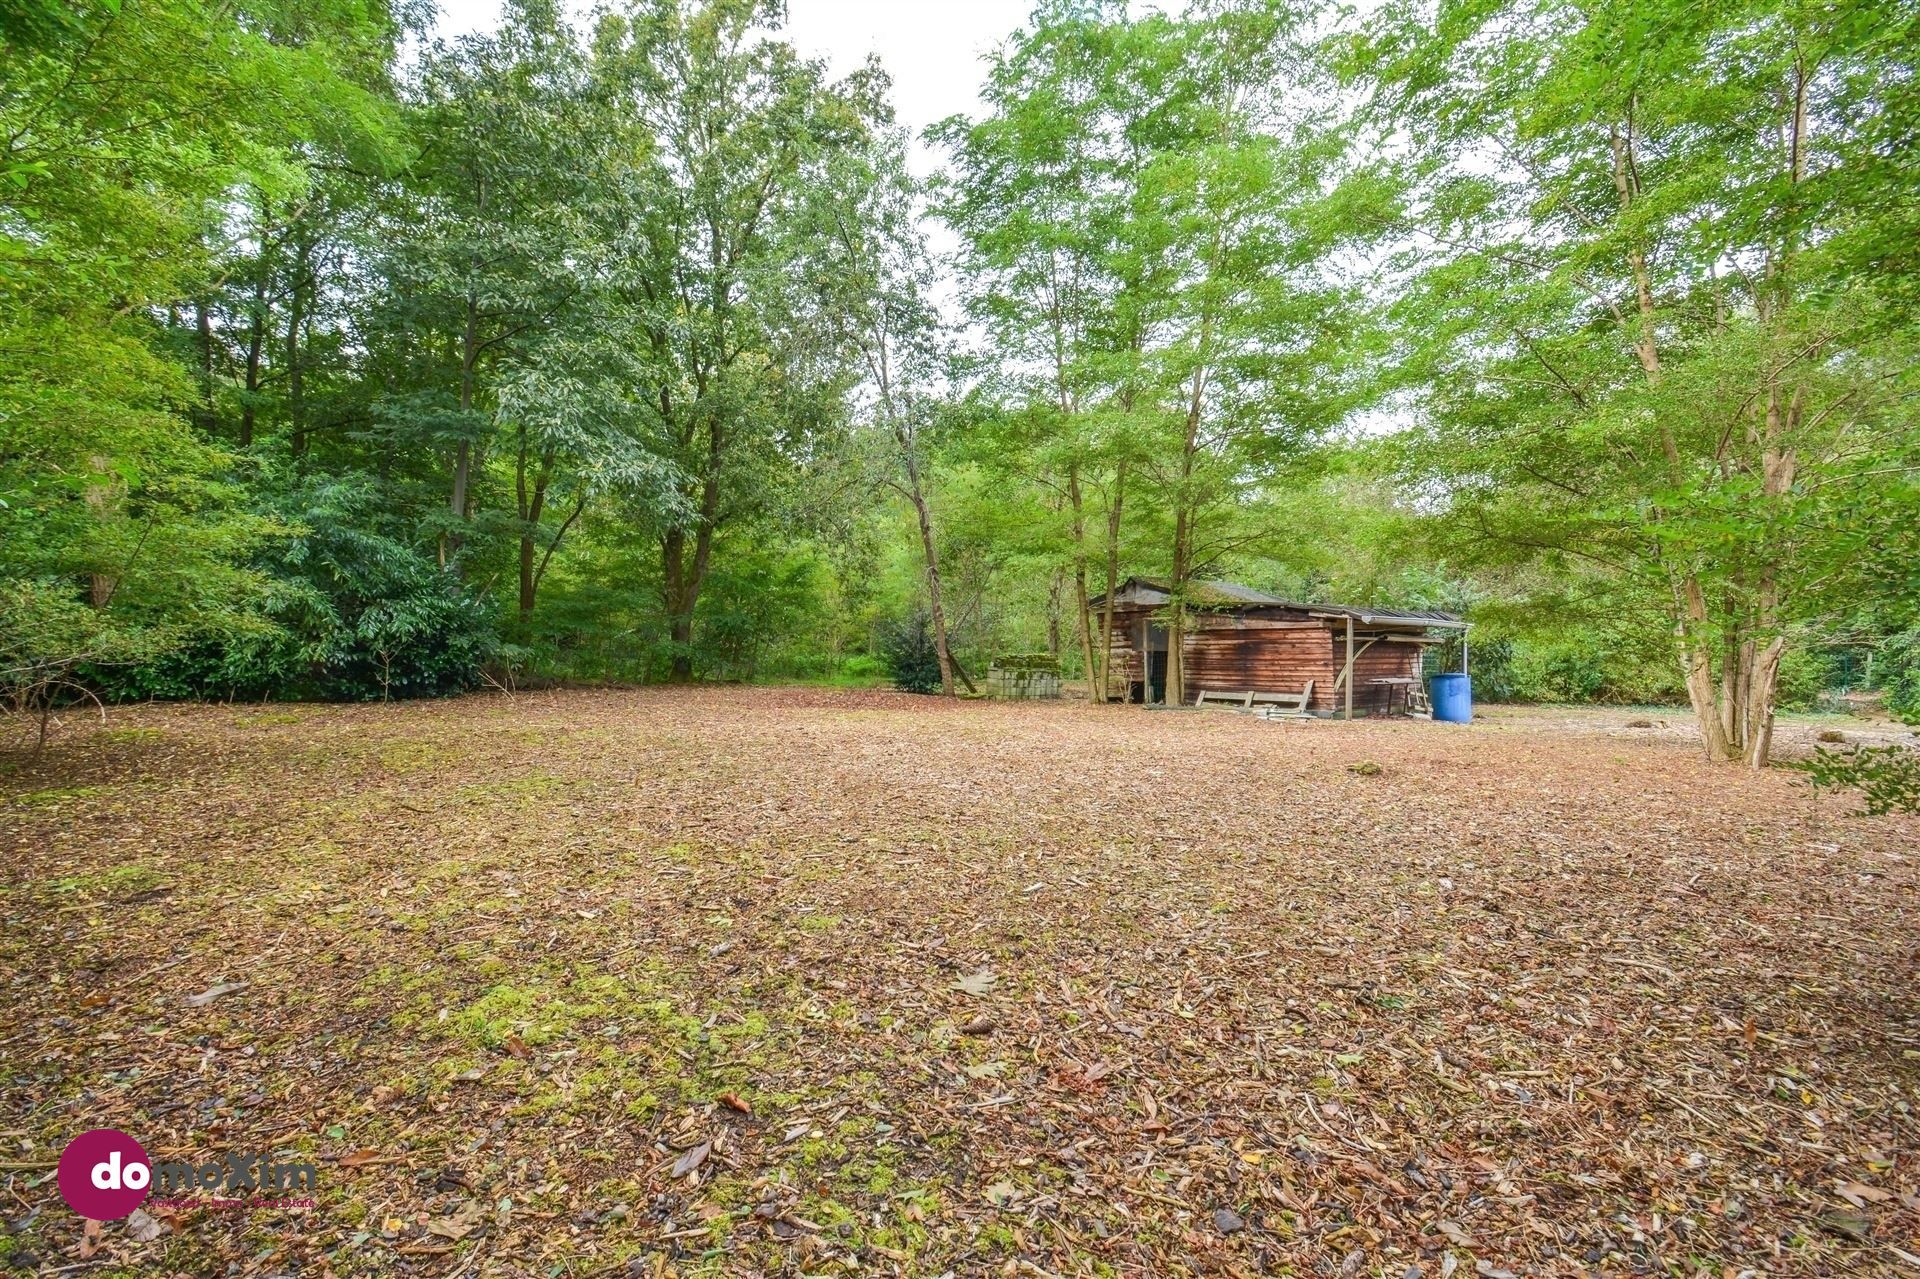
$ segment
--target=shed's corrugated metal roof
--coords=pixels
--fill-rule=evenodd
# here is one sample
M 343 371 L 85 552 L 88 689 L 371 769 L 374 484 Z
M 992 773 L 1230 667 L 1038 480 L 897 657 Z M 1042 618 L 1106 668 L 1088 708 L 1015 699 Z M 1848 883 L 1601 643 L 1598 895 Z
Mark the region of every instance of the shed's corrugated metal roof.
M 1453 613 L 1429 610 L 1386 609 L 1349 605 L 1294 602 L 1232 582 L 1211 581 L 1192 583 L 1188 589 L 1188 602 L 1201 607 L 1277 607 L 1297 610 L 1313 616 L 1349 618 L 1366 625 L 1424 626 L 1465 629 L 1469 624 Z M 1159 607 L 1172 599 L 1167 585 L 1139 577 L 1129 578 L 1115 590 L 1115 603 Z M 1105 603 L 1104 593 L 1089 602 L 1095 607 Z
M 1302 608 L 1316 616 L 1352 617 L 1355 621 L 1367 624 L 1420 625 L 1458 629 L 1465 629 L 1471 624 L 1454 614 L 1436 610 L 1386 610 L 1354 606 L 1313 604 L 1291 606 Z

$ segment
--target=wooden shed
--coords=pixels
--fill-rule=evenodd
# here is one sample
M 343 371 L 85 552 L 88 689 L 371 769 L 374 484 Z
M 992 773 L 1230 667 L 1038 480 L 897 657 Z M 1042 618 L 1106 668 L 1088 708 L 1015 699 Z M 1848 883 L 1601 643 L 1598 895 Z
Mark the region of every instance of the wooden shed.
M 1190 704 L 1202 693 L 1299 694 L 1313 685 L 1304 709 L 1310 714 L 1390 714 L 1407 710 L 1410 692 L 1421 688 L 1425 648 L 1444 641 L 1444 632 L 1465 630 L 1468 623 L 1449 613 L 1290 602 L 1231 582 L 1190 583 L 1183 643 L 1185 699 Z M 1171 598 L 1166 585 L 1134 576 L 1115 590 L 1111 699 L 1152 704 L 1165 702 L 1168 636 L 1164 612 Z M 1097 626 L 1107 603 L 1104 594 L 1092 602 Z

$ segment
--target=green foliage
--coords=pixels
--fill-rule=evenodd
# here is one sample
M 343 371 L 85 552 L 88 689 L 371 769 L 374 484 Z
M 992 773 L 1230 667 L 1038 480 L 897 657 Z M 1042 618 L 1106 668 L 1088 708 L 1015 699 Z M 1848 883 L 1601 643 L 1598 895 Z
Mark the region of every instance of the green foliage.
M 496 31 L 405 48 L 431 18 L 418 0 L 16 4 L 0 16 L 0 440 L 0 698 L 25 711 L 85 696 L 366 698 L 456 693 L 500 665 L 532 680 L 874 679 L 935 688 L 940 633 L 968 670 L 1014 652 L 1021 668 L 1097 676 L 1101 646 L 1089 597 L 1130 573 L 1191 585 L 1222 576 L 1304 600 L 1467 610 L 1482 699 L 1692 701 L 1719 755 L 1763 753 L 1774 706 L 1817 703 L 1837 644 L 1873 651 L 1889 708 L 1920 718 L 1920 487 L 1916 403 L 1914 10 L 1870 0 L 1833 9 L 1392 0 L 1355 15 L 1300 0 L 1235 0 L 1174 14 L 1108 0 L 1044 0 L 987 61 L 979 116 L 936 126 L 952 168 L 927 185 L 912 175 L 877 64 L 838 80 L 780 38 L 776 0 L 631 0 L 580 28 L 552 3 L 509 4 Z M 950 281 L 926 243 L 930 215 L 958 237 Z
M 1920 627 L 1914 627 L 1885 638 L 1879 646 L 1878 656 L 1882 664 L 1881 683 L 1887 708 L 1905 722 L 1920 724 Z
M 816 675 L 827 673 L 814 656 L 820 649 L 821 566 L 815 558 L 802 552 L 782 554 L 765 546 L 731 556 L 710 577 L 701 602 L 701 621 L 692 664 L 703 677 L 752 680 L 768 673 Z
M 1875 816 L 1893 813 L 1920 813 L 1920 753 L 1901 745 L 1836 751 L 1818 748 L 1813 758 L 1793 765 L 1806 773 L 1815 787 L 1854 787 L 1862 792 L 1866 814 Z
M 1673 632 L 1677 660 L 1711 756 L 1764 758 L 1783 655 L 1913 557 L 1915 438 L 1910 423 L 1914 332 L 1844 247 L 1860 232 L 1859 205 L 1886 175 L 1868 141 L 1912 72 L 1863 7 L 1844 16 L 1760 2 L 1650 16 L 1644 4 L 1624 2 L 1589 6 L 1494 3 L 1453 9 L 1436 28 L 1425 5 L 1387 4 L 1343 47 L 1353 82 L 1371 95 L 1370 122 L 1408 137 L 1415 155 L 1396 170 L 1407 248 L 1393 265 L 1406 286 L 1392 308 L 1404 355 L 1390 380 L 1418 403 L 1421 427 L 1406 443 L 1406 476 L 1435 500 L 1447 557 L 1490 573 L 1532 568 L 1551 590 L 1568 584 Z
M 940 691 L 941 685 L 938 655 L 934 642 L 929 617 L 925 611 L 916 609 L 882 624 L 878 629 L 875 646 L 881 659 L 886 665 L 896 687 L 904 691 L 924 694 Z
M 120 699 L 151 698 L 374 700 L 455 694 L 478 685 L 483 667 L 501 654 L 491 602 L 475 595 L 417 550 L 379 531 L 376 490 L 328 484 L 298 490 L 284 515 L 296 532 L 273 542 L 258 564 L 269 584 L 259 598 L 261 616 L 253 628 L 189 634 L 179 651 L 130 669 L 96 668 L 92 675 L 107 696 Z

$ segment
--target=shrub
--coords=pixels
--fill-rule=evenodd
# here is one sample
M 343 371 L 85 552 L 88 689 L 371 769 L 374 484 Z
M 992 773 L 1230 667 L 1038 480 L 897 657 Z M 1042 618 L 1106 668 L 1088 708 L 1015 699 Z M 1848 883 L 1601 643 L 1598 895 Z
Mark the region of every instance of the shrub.
M 875 646 L 899 690 L 917 693 L 932 693 L 942 689 L 939 662 L 930 619 L 925 610 L 916 610 L 901 618 L 882 623 L 877 633 Z
M 493 609 L 417 548 L 370 525 L 371 492 L 355 486 L 321 483 L 303 492 L 299 508 L 282 513 L 296 533 L 271 544 L 255 565 L 271 581 L 250 627 L 227 625 L 190 634 L 177 650 L 144 665 L 90 670 L 94 685 L 110 700 L 154 698 L 364 700 L 451 695 L 478 685 L 484 665 L 500 654 Z
M 1793 766 L 1807 773 L 1815 787 L 1852 786 L 1862 790 L 1868 816 L 1891 813 L 1920 813 L 1920 754 L 1900 745 L 1844 751 L 1817 749 L 1813 758 Z
M 839 668 L 838 678 L 844 681 L 859 683 L 866 683 L 886 676 L 890 673 L 885 663 L 879 658 L 866 654 L 856 654 L 846 658 Z

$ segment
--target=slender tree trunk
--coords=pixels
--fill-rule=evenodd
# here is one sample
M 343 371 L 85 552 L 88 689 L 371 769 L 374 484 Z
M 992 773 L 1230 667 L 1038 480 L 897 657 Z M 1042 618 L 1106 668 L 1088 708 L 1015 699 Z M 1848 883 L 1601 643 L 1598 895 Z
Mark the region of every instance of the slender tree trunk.
M 249 333 L 244 373 L 245 397 L 242 414 L 239 442 L 241 448 L 250 448 L 254 440 L 257 408 L 256 401 L 261 387 L 263 353 L 266 336 L 271 260 L 269 247 L 273 233 L 270 208 L 263 198 L 259 212 L 259 259 L 252 283 L 251 304 L 249 310 Z
M 250 448 L 254 441 L 257 401 L 262 379 L 262 366 L 266 329 L 265 315 L 266 299 L 266 285 L 263 264 L 261 276 L 256 282 L 251 313 L 244 375 L 246 396 L 242 412 L 239 442 L 241 448 Z
M 1058 659 L 1061 649 L 1060 604 L 1065 582 L 1065 572 L 1057 566 L 1050 571 L 1046 610 L 1047 628 L 1047 651 L 1051 657 Z
M 1080 649 L 1082 667 L 1091 693 L 1095 674 L 1091 612 L 1089 598 L 1084 499 L 1079 463 L 1076 458 L 1068 467 L 1068 493 L 1071 510 L 1071 531 L 1073 543 L 1072 571 L 1075 601 L 1075 630 Z M 1054 654 L 1058 655 L 1058 641 L 1055 637 Z
M 1782 616 L 1782 594 L 1777 567 L 1770 561 L 1762 568 L 1756 590 L 1755 619 L 1756 646 L 1764 636 L 1764 647 L 1756 648 L 1747 677 L 1743 709 L 1751 734 L 1744 744 L 1747 763 L 1755 769 L 1767 767 L 1770 757 L 1778 675 L 1786 644 Z M 1797 455 L 1792 443 L 1800 427 L 1804 405 L 1798 386 L 1783 400 L 1777 385 L 1769 393 L 1761 461 L 1763 500 L 1772 506 L 1791 503 L 1797 471 Z
M 477 365 L 480 350 L 479 331 L 479 308 L 477 299 L 470 293 L 467 298 L 461 350 L 462 354 L 458 404 L 463 419 L 472 411 L 475 400 Z M 471 442 L 463 438 L 457 446 L 449 502 L 450 513 L 458 522 L 467 519 L 472 452 Z M 452 540 L 453 549 L 458 550 L 462 539 L 457 533 Z
M 203 298 L 195 301 L 195 321 L 200 395 L 201 403 L 196 414 L 200 428 L 210 436 L 214 431 L 217 423 L 215 407 L 214 382 L 214 344 L 210 304 Z
M 296 457 L 306 453 L 307 443 L 301 339 L 306 322 L 310 288 L 308 274 L 311 255 L 311 244 L 302 235 L 290 284 L 290 310 L 284 344 L 288 381 L 288 409 L 292 451 Z
M 675 654 L 670 660 L 670 672 L 677 674 L 680 668 L 678 654 L 690 644 L 692 603 L 687 597 L 686 580 L 686 537 L 684 529 L 678 526 L 666 530 L 662 538 L 663 600 L 669 623 L 669 639 Z
M 1184 704 L 1186 690 L 1184 655 L 1186 611 L 1185 601 L 1191 568 L 1193 532 L 1193 506 L 1192 483 L 1198 450 L 1206 384 L 1206 366 L 1202 364 L 1194 370 L 1182 449 L 1181 470 L 1176 499 L 1172 578 L 1172 603 L 1168 627 L 1167 692 L 1166 701 L 1171 704 Z M 1210 348 L 1211 316 L 1202 314 L 1200 349 L 1204 352 Z
M 1718 763 L 1740 756 L 1716 695 L 1712 669 L 1713 628 L 1705 591 L 1697 572 L 1690 568 L 1680 572 L 1675 587 L 1675 629 L 1685 683 L 1707 757 Z M 1649 386 L 1658 386 L 1663 377 L 1656 327 L 1656 310 L 1649 265 L 1643 248 L 1633 244 L 1625 254 L 1635 293 L 1635 319 L 1632 325 L 1635 352 Z M 1622 212 L 1631 209 L 1640 193 L 1631 122 L 1625 130 L 1615 128 L 1609 135 L 1613 179 Z M 1657 427 L 1670 482 L 1677 488 L 1685 481 L 1685 466 L 1670 424 L 1662 418 Z
M 1697 577 L 1689 573 L 1682 576 L 1675 586 L 1677 619 L 1676 630 L 1685 682 L 1691 706 L 1702 732 L 1703 747 L 1709 759 L 1718 762 L 1737 758 L 1737 753 L 1725 733 L 1717 705 L 1712 673 L 1709 620 L 1705 594 Z
M 1119 540 L 1127 465 L 1124 455 L 1116 464 L 1112 499 L 1107 512 L 1105 582 L 1105 601 L 1102 612 L 1102 644 L 1097 701 L 1103 703 L 1110 699 L 1112 690 L 1110 677 L 1115 627 L 1114 597 L 1118 586 Z
M 1184 644 L 1185 638 L 1185 600 L 1188 571 L 1188 547 L 1190 539 L 1190 518 L 1183 500 L 1176 514 L 1172 580 L 1172 598 L 1167 627 L 1167 663 L 1166 686 L 1162 700 L 1171 705 L 1184 705 L 1185 695 Z
M 516 468 L 516 495 L 520 519 L 518 612 L 523 629 L 530 623 L 536 600 L 539 567 L 544 566 L 537 558 L 537 537 L 556 458 L 551 449 L 539 456 L 536 473 L 528 483 L 529 451 L 525 430 L 521 428 L 521 439 Z
M 1786 646 L 1783 591 L 1772 547 L 1763 547 L 1763 563 L 1756 589 L 1752 653 L 1745 681 L 1743 709 L 1749 733 L 1744 752 L 1747 765 L 1758 770 L 1770 763 L 1779 670 Z M 1798 384 L 1784 396 L 1776 374 L 1770 369 L 1760 458 L 1763 501 L 1770 507 L 1790 507 L 1793 501 L 1798 459 L 1796 446 L 1803 420 L 1804 400 Z M 1786 160 L 1787 180 L 1794 194 L 1807 177 L 1808 90 L 1816 68 L 1803 58 L 1796 58 Z M 1799 244 L 1791 221 L 1780 249 L 1777 296 L 1768 299 L 1768 308 L 1776 314 L 1785 309 L 1792 283 L 1790 271 Z

